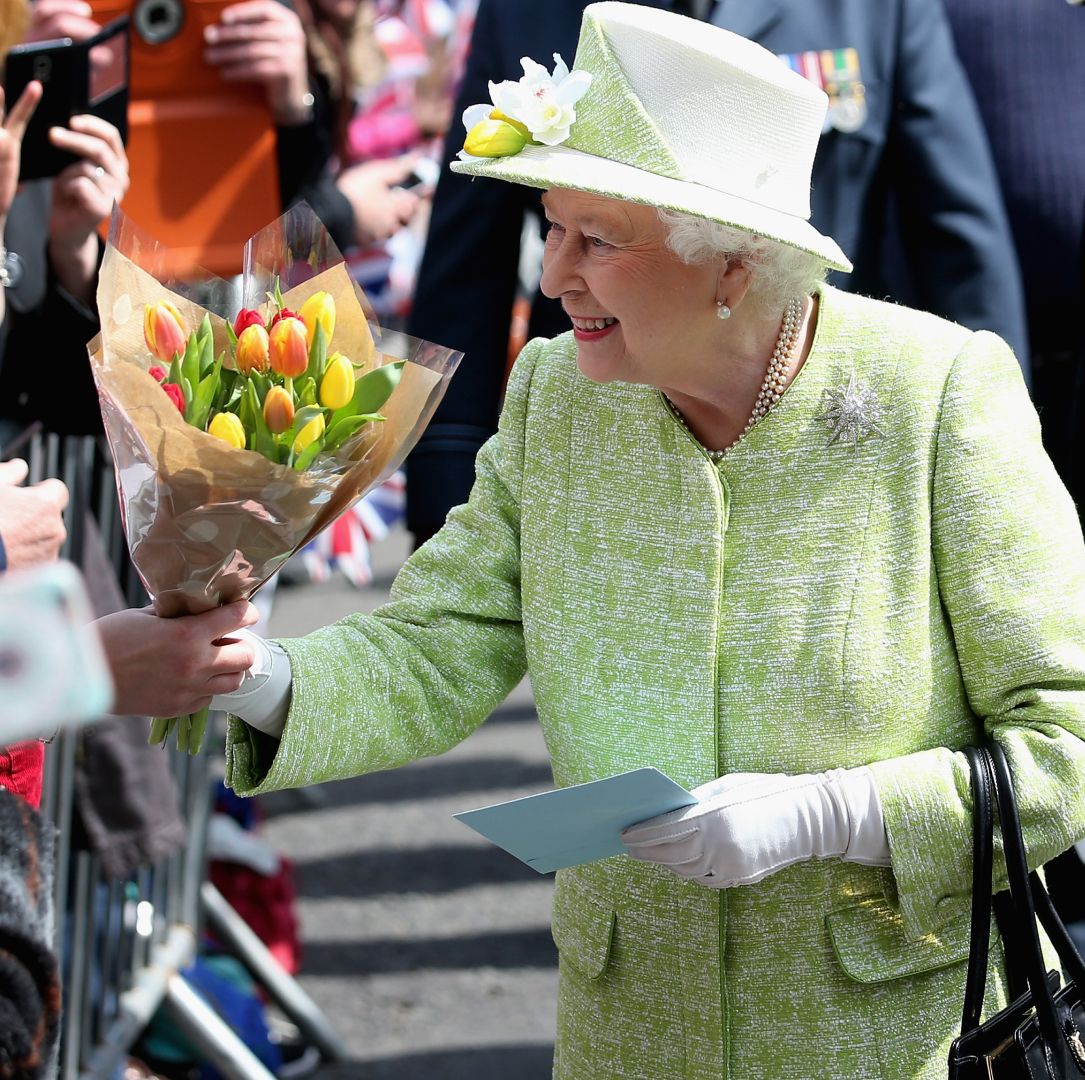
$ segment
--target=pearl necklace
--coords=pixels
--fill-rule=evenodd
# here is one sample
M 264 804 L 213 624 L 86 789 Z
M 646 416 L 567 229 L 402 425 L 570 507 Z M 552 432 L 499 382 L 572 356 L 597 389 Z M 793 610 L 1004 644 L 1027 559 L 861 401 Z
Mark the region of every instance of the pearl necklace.
M 784 392 L 788 372 L 791 366 L 799 339 L 799 332 L 802 320 L 803 304 L 801 298 L 792 298 L 786 306 L 778 338 L 752 411 L 741 434 L 727 447 L 717 450 L 704 450 L 712 461 L 719 461 L 744 438 L 755 425 L 775 407 Z M 668 395 L 664 394 L 682 427 L 696 440 L 694 435 L 681 411 Z

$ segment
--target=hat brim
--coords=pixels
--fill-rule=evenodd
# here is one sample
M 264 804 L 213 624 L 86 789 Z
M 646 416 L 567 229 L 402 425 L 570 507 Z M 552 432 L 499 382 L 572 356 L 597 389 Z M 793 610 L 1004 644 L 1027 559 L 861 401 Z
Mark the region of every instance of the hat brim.
M 696 183 L 671 178 L 563 146 L 528 145 L 517 154 L 498 158 L 460 160 L 450 163 L 454 172 L 503 180 L 538 188 L 565 188 L 682 212 L 761 235 L 818 257 L 830 268 L 850 273 L 852 265 L 836 242 L 814 229 L 808 221 Z

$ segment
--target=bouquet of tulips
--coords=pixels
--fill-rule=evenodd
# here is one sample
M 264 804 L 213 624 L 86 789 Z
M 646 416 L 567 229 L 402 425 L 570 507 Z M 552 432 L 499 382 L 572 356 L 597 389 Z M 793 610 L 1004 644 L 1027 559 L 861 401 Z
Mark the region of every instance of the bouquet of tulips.
M 103 331 L 89 346 L 131 556 L 158 615 L 194 614 L 253 595 L 288 559 L 402 463 L 439 402 L 462 354 L 430 343 L 384 333 L 369 321 L 366 302 L 320 222 L 308 207 L 299 205 L 248 241 L 240 290 L 210 276 L 182 283 L 165 278 L 165 252 L 116 210 L 99 278 L 98 305 Z M 194 753 L 201 747 L 207 711 L 191 716 L 156 718 L 150 741 L 164 744 L 174 732 L 179 747 Z
M 186 334 L 183 316 L 171 301 L 162 299 L 144 304 L 144 340 L 150 354 L 170 367 L 152 366 L 147 372 L 160 384 L 187 423 L 239 449 L 253 450 L 271 461 L 302 471 L 332 457 L 366 425 L 386 419 L 378 412 L 397 385 L 405 361 L 396 361 L 366 370 L 374 351 L 371 338 L 361 341 L 365 354 L 358 364 L 340 352 L 327 353 L 335 331 L 336 309 L 334 298 L 325 291 L 311 293 L 296 314 L 286 307 L 277 282 L 275 292 L 268 295 L 269 313 L 242 307 L 228 331 L 231 348 L 216 356 L 210 316 L 204 315 L 199 327 Z

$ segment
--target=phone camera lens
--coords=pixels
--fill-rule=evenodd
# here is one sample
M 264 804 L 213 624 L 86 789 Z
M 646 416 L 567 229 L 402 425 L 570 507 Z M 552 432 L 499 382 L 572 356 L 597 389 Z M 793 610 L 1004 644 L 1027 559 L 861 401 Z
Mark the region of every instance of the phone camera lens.
M 161 45 L 175 37 L 180 31 L 184 22 L 184 8 L 180 0 L 141 0 L 135 7 L 133 15 L 135 30 L 142 40 L 150 45 Z

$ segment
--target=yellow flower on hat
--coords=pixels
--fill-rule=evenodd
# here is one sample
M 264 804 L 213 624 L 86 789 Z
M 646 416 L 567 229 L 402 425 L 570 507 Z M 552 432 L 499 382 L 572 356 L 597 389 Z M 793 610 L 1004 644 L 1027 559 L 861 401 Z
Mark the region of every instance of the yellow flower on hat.
M 571 72 L 558 53 L 554 53 L 555 66 L 552 73 L 526 56 L 520 61 L 525 74 L 520 80 L 488 84 L 493 105 L 474 105 L 465 110 L 462 118 L 468 134 L 459 157 L 463 160 L 509 156 L 518 153 L 528 144 L 556 146 L 567 140 L 576 117 L 575 105 L 589 88 L 593 77 L 588 72 L 576 70 Z

